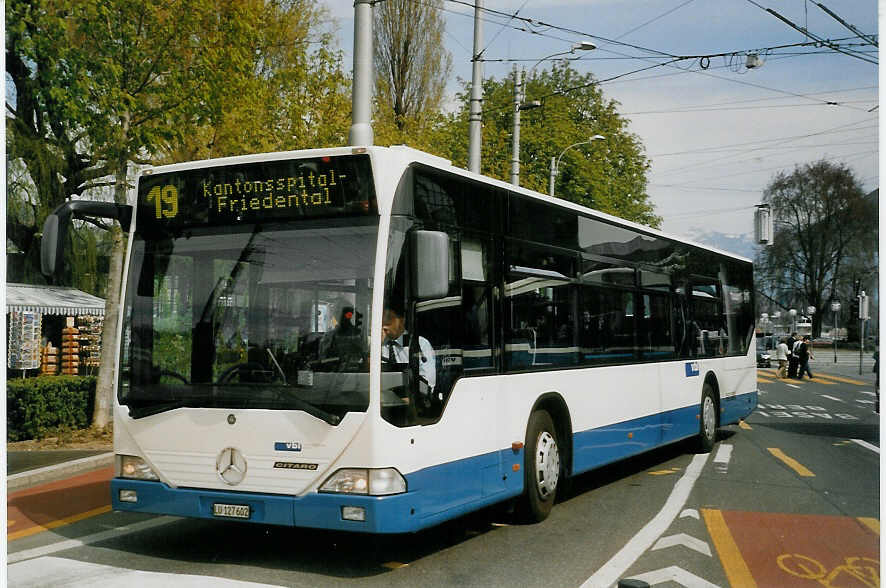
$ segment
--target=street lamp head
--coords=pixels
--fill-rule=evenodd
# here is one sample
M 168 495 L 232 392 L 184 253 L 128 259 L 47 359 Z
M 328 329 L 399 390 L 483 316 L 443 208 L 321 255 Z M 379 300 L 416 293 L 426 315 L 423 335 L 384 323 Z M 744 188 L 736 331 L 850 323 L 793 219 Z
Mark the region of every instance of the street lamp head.
M 541 101 L 537 100 L 532 101 L 524 102 L 519 105 L 519 110 L 523 111 L 541 107 L 542 106 Z
M 584 40 L 572 46 L 572 51 L 580 50 L 583 51 L 588 51 L 596 49 L 598 47 L 594 43 L 588 40 Z
M 601 140 L 605 140 L 606 138 L 605 136 L 598 134 L 596 134 L 589 139 L 589 143 L 590 142 Z

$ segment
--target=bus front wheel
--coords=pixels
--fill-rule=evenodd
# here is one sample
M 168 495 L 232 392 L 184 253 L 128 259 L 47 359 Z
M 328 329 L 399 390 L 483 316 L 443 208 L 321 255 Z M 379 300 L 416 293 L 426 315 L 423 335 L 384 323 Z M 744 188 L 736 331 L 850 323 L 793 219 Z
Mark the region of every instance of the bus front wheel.
M 712 451 L 716 440 L 717 422 L 717 405 L 714 390 L 710 383 L 707 382 L 703 385 L 700 409 L 700 425 L 698 443 L 699 450 L 703 453 L 708 453 Z
M 543 410 L 537 410 L 530 415 L 526 438 L 524 458 L 524 493 L 521 499 L 519 511 L 520 518 L 527 522 L 540 522 L 547 518 L 553 506 L 562 472 L 560 454 L 555 427 L 549 413 Z

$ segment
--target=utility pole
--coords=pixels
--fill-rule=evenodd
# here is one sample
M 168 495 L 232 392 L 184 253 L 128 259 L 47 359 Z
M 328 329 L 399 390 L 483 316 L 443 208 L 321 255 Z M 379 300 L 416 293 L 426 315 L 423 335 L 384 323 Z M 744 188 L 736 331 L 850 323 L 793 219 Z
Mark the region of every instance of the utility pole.
M 514 185 L 519 186 L 520 141 L 520 123 L 522 100 L 522 73 L 515 64 L 513 71 L 515 80 L 514 93 L 514 112 L 512 138 L 512 147 L 511 170 L 510 182 Z
M 483 70 L 481 58 L 483 36 L 481 15 L 482 9 L 482 0 L 475 0 L 474 31 L 474 37 L 472 62 L 472 79 L 470 109 L 470 118 L 468 168 L 470 172 L 481 173 L 482 118 L 482 108 L 483 90 L 482 86 Z
M 355 0 L 354 7 L 354 51 L 353 74 L 352 103 L 352 123 L 349 134 L 349 144 L 353 146 L 374 145 L 374 135 L 371 124 L 371 101 L 373 86 L 373 23 L 372 0 Z

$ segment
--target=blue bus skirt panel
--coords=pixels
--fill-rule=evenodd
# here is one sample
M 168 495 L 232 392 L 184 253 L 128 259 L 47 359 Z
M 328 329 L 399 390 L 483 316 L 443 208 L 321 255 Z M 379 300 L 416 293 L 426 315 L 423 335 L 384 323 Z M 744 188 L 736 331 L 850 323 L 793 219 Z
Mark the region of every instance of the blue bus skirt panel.
M 114 510 L 222 520 L 247 520 L 255 523 L 375 533 L 403 533 L 414 532 L 518 495 L 523 491 L 524 451 L 508 449 L 430 467 L 406 475 L 408 492 L 389 496 L 350 495 L 312 492 L 302 496 L 177 488 L 173 488 L 161 482 L 114 478 L 111 482 L 112 505 Z M 698 404 L 672 411 L 576 433 L 573 440 L 573 473 L 579 473 L 635 455 L 656 447 L 698 434 Z M 757 392 L 722 400 L 720 424 L 730 424 L 744 418 L 753 411 L 757 403 Z M 249 519 L 231 519 L 212 515 L 215 503 L 249 506 Z M 341 510 L 347 506 L 364 508 L 365 521 L 344 520 Z M 138 502 L 121 502 L 120 490 L 135 490 Z
M 309 493 L 303 496 L 207 490 L 188 488 L 173 488 L 161 482 L 115 478 L 110 481 L 113 510 L 279 525 L 374 533 L 405 533 L 417 531 L 520 494 L 523 488 L 523 451 L 501 451 L 431 467 L 406 475 L 408 493 L 388 496 L 349 495 L 330 493 Z M 217 504 L 249 506 L 249 519 L 240 519 L 213 516 L 213 506 Z M 341 510 L 346 506 L 364 508 L 365 521 L 344 520 Z M 121 490 L 135 490 L 138 502 L 124 502 L 119 499 Z M 520 464 L 520 469 L 515 472 L 511 464 Z
M 758 398 L 758 391 L 751 392 L 753 393 L 742 394 L 721 400 L 721 406 L 720 425 L 734 424 L 747 417 L 757 408 Z

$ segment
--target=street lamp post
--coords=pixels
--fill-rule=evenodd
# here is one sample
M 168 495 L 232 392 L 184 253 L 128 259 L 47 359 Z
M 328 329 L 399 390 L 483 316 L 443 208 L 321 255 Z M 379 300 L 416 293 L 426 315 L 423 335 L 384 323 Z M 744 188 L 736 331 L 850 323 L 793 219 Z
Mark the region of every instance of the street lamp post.
M 796 322 L 797 310 L 792 308 L 788 312 L 789 315 L 791 319 L 791 326 L 792 324 L 791 334 L 795 333 L 796 331 Z
M 520 115 L 521 111 L 539 107 L 541 103 L 537 100 L 523 104 L 524 90 L 523 74 L 514 65 L 515 83 L 514 114 L 512 136 L 512 151 L 510 180 L 513 185 L 519 185 L 520 143 Z M 593 42 L 586 40 L 573 45 L 570 50 L 551 54 L 537 61 L 529 70 L 530 74 L 540 63 L 553 57 L 573 53 L 577 51 L 589 51 L 597 48 Z
M 841 308 L 841 303 L 838 301 L 832 301 L 831 305 L 831 309 L 833 313 L 834 323 L 833 334 L 832 334 L 834 354 L 834 363 L 837 363 L 837 342 L 838 326 L 837 328 L 838 320 L 838 313 Z
M 581 145 L 594 143 L 594 141 L 605 140 L 605 136 L 598 134 L 585 141 L 572 144 L 562 151 L 557 158 L 552 157 L 551 159 L 549 185 L 549 195 L 553 198 L 555 190 L 555 180 L 559 167 L 559 162 L 563 155 L 571 148 Z

